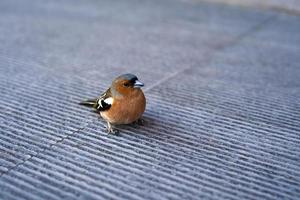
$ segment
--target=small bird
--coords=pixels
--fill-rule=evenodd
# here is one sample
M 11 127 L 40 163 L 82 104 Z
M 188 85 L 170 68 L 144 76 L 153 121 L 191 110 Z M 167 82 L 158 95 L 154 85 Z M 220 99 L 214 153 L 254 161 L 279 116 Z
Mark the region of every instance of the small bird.
M 101 116 L 107 123 L 108 133 L 116 133 L 117 131 L 113 130 L 112 125 L 129 124 L 135 122 L 142 122 L 141 117 L 145 110 L 146 104 L 146 99 L 142 90 L 140 89 L 145 85 L 141 82 L 140 82 L 136 76 L 132 74 L 123 74 L 115 79 L 112 83 L 109 89 L 108 89 L 98 98 L 93 99 L 89 99 L 79 103 L 82 105 L 89 106 L 94 108 L 99 112 Z

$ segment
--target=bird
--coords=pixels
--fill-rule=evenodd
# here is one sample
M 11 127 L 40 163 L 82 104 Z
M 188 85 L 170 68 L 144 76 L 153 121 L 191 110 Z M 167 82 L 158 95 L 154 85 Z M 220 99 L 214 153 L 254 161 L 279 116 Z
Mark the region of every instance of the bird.
M 146 106 L 146 99 L 144 94 L 141 88 L 145 85 L 138 80 L 137 76 L 133 74 L 128 73 L 119 76 L 113 80 L 111 85 L 100 97 L 92 99 L 88 99 L 79 103 L 81 105 L 93 107 L 107 123 L 107 129 L 108 133 L 117 133 L 118 131 L 113 129 L 113 125 L 129 124 L 137 122 L 141 125 L 143 121 L 141 118 L 145 110 Z

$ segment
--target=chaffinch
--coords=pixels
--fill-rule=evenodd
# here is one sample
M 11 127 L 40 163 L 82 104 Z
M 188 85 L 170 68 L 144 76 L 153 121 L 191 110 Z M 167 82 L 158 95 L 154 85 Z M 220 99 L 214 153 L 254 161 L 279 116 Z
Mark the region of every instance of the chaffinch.
M 125 74 L 116 78 L 112 83 L 109 89 L 106 90 L 99 98 L 87 100 L 79 103 L 82 105 L 93 107 L 99 112 L 101 116 L 107 123 L 108 134 L 117 132 L 113 130 L 112 125 L 125 124 L 129 124 L 135 122 L 141 122 L 141 117 L 145 109 L 146 104 L 146 100 L 143 91 L 140 89 L 145 85 L 141 82 L 140 82 L 136 76 L 132 74 Z

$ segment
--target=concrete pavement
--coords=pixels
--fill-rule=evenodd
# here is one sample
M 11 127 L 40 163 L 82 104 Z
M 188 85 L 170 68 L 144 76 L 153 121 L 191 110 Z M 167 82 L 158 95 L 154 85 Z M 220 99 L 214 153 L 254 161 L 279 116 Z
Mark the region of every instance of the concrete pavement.
M 0 1 L 0 168 L 0 199 L 225 199 L 300 199 L 300 193 L 300 105 L 299 101 L 300 73 L 300 17 L 272 10 L 266 10 L 214 3 L 182 1 L 138 1 L 132 0 L 108 1 L 84 0 L 40 1 L 36 0 L 26 1 Z M 148 102 L 144 118 L 147 124 L 142 127 L 120 126 L 121 136 L 106 135 L 105 123 L 92 111 L 77 104 L 83 99 L 96 96 L 106 89 L 114 77 L 125 72 L 135 73 L 146 85 L 145 92 Z

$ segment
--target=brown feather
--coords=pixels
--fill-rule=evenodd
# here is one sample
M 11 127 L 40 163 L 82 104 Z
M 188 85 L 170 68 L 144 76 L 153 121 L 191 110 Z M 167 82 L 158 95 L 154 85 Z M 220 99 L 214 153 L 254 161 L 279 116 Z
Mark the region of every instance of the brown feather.
M 112 106 L 108 110 L 101 112 L 100 113 L 103 118 L 107 121 L 113 124 L 128 124 L 138 120 L 142 115 L 145 109 L 146 104 L 146 100 L 144 95 L 141 89 L 133 89 L 128 92 L 124 91 L 120 88 L 121 89 L 120 93 L 125 94 L 126 92 L 126 95 L 122 95 L 122 97 L 116 98 L 115 97 Z

